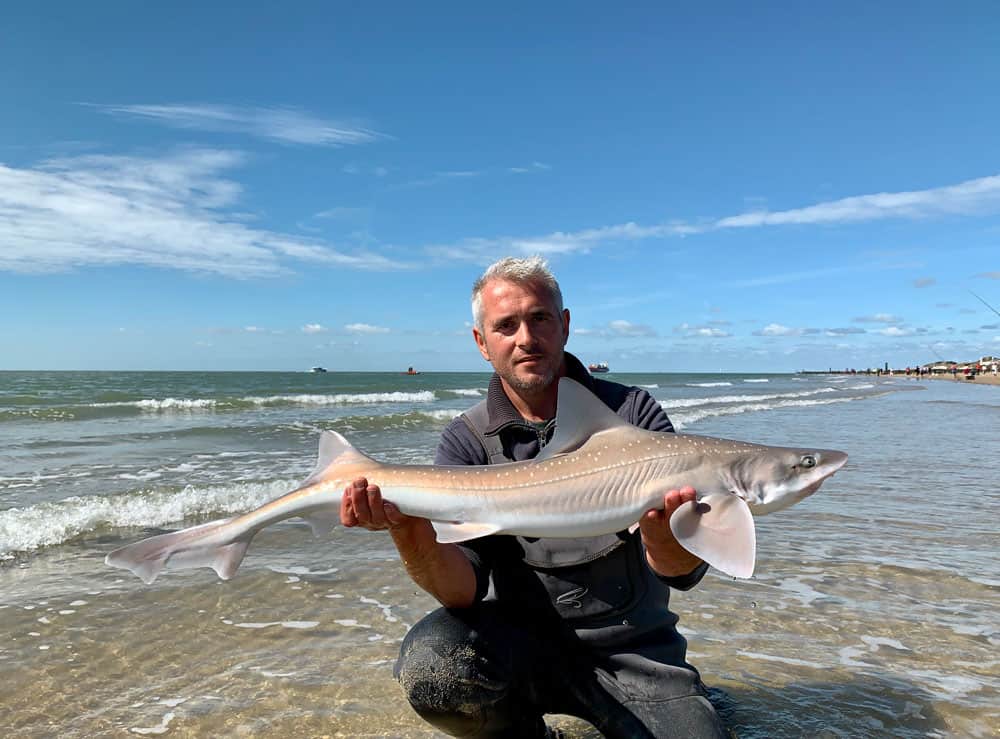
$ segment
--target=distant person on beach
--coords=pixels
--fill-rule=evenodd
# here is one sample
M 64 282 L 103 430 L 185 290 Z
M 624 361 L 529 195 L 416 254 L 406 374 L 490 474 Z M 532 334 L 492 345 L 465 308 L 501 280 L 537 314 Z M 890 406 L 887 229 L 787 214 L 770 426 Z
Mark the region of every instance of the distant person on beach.
M 721 737 L 726 735 L 697 672 L 686 660 L 686 640 L 676 630 L 677 616 L 667 609 L 671 587 L 687 591 L 701 580 L 709 566 L 679 546 L 667 523 L 673 510 L 696 497 L 693 488 L 664 491 L 664 509 L 646 512 L 637 531 L 583 539 L 541 539 L 494 535 L 458 544 L 438 544 L 430 521 L 406 516 L 381 499 L 379 488 L 359 478 L 344 491 L 340 513 L 343 525 L 389 531 L 410 577 L 444 606 L 420 620 L 405 637 L 395 672 L 415 712 L 438 729 L 456 737 L 557 737 L 542 719 L 545 713 L 571 714 L 590 722 L 609 738 Z M 473 335 L 480 353 L 495 369 L 485 400 L 451 422 L 442 435 L 434 461 L 440 465 L 481 465 L 531 459 L 553 437 L 559 378 L 567 376 L 583 384 L 621 417 L 648 431 L 674 431 L 661 406 L 645 390 L 593 378 L 576 357 L 563 350 L 569 336 L 570 312 L 563 307 L 561 289 L 542 258 L 498 260 L 475 282 L 472 295 Z

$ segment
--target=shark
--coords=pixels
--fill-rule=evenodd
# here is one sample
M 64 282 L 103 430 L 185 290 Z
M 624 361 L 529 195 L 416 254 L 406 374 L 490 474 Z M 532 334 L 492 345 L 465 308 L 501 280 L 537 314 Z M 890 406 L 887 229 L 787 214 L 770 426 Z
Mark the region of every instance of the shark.
M 533 460 L 484 466 L 399 465 L 380 462 L 361 452 L 337 431 L 322 432 L 316 469 L 299 487 L 247 513 L 148 538 L 114 550 L 106 556 L 106 564 L 131 571 L 149 585 L 165 569 L 210 567 L 224 580 L 234 577 L 254 536 L 265 527 L 296 516 L 305 520 L 317 535 L 330 531 L 339 521 L 339 506 L 344 487 L 361 476 L 381 488 L 383 499 L 396 505 L 402 513 L 431 520 L 440 543 L 458 543 L 490 535 L 566 538 L 597 536 L 636 528 L 644 512 L 663 508 L 665 491 L 692 485 L 698 497 L 674 510 L 668 524 L 682 547 L 722 572 L 737 578 L 751 578 L 756 563 L 756 534 L 752 516 L 773 513 L 807 498 L 847 462 L 848 454 L 834 450 L 777 447 L 697 435 L 649 431 L 630 425 L 574 379 L 561 378 L 558 385 L 556 427 L 553 437 Z

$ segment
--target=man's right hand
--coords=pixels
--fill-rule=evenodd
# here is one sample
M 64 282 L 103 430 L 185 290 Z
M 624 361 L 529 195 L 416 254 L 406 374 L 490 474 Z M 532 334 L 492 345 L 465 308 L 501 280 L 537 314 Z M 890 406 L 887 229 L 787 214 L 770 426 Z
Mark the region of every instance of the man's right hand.
M 358 478 L 345 488 L 341 501 L 340 514 L 341 523 L 346 527 L 361 527 L 373 531 L 388 530 L 410 577 L 421 587 L 447 607 L 468 607 L 474 602 L 476 586 L 474 573 L 467 557 L 453 544 L 438 544 L 433 526 L 429 520 L 404 514 L 393 504 L 382 500 L 378 485 L 369 485 L 367 478 Z
M 367 479 L 362 477 L 355 480 L 345 488 L 341 503 L 340 514 L 341 523 L 346 527 L 361 527 L 370 530 L 391 530 L 410 526 L 421 520 L 402 514 L 394 504 L 382 500 L 380 489 L 377 485 L 369 485 Z

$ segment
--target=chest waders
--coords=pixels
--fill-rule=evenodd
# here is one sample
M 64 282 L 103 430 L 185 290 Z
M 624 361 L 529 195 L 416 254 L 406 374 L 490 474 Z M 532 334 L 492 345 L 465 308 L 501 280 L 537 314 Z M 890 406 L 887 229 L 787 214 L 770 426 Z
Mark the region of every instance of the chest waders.
M 637 609 L 639 613 L 662 609 L 664 605 L 662 593 L 656 593 L 660 588 L 650 588 L 652 575 L 645 563 L 645 556 L 639 535 L 622 532 L 578 539 L 515 537 L 523 553 L 522 562 L 544 587 L 555 611 L 570 627 L 581 628 L 609 626 L 613 623 L 622 624 L 622 617 Z M 486 433 L 490 423 L 485 399 L 460 415 L 461 419 L 482 445 L 490 464 L 502 464 L 514 461 L 505 455 L 502 437 L 503 427 L 495 433 Z M 523 584 L 522 577 L 513 577 L 502 568 L 494 568 L 487 599 L 506 599 L 507 584 L 515 589 L 515 583 Z

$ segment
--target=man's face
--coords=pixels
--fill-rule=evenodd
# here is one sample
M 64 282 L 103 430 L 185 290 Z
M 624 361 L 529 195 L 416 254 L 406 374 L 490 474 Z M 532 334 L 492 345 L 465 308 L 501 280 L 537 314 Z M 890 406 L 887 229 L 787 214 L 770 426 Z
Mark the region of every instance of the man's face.
M 569 310 L 558 311 L 547 291 L 541 286 L 534 283 L 523 285 L 499 279 L 488 282 L 482 291 L 483 329 L 474 328 L 473 333 L 481 354 L 489 361 L 505 383 L 516 391 L 530 394 L 544 389 L 558 379 L 563 360 L 563 350 L 568 337 Z

